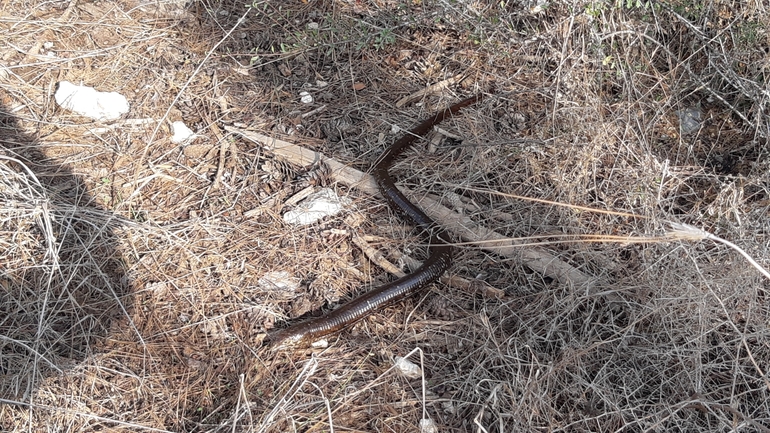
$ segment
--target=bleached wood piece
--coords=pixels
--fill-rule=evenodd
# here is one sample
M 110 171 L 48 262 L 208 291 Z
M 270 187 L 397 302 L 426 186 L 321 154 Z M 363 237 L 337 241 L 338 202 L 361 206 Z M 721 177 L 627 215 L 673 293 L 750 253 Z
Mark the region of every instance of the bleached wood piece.
M 399 188 L 418 205 L 436 222 L 464 241 L 478 243 L 483 250 L 513 259 L 543 275 L 554 279 L 563 284 L 570 284 L 578 286 L 595 283 L 596 279 L 582 272 L 578 269 L 561 260 L 542 247 L 520 247 L 518 242 L 481 225 L 466 216 L 455 212 L 429 197 L 416 195 L 405 187 Z M 299 145 L 252 131 L 243 130 L 235 127 L 225 126 L 226 130 L 259 144 L 271 152 L 293 163 L 304 166 L 319 162 L 325 163 L 330 169 L 332 179 L 345 185 L 375 196 L 380 196 L 375 179 L 370 175 L 345 165 L 320 153 Z

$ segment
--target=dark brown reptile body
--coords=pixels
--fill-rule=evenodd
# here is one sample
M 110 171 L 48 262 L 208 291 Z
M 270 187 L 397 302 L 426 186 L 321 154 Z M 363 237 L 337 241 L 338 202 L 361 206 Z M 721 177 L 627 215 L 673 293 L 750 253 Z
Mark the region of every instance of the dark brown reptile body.
M 360 320 L 375 311 L 397 302 L 418 292 L 440 277 L 451 265 L 452 251 L 451 240 L 446 232 L 431 219 L 418 207 L 407 199 L 397 188 L 388 171 L 393 161 L 412 145 L 417 138 L 425 135 L 437 124 L 462 108 L 480 101 L 483 96 L 478 95 L 457 103 L 422 122 L 397 141 L 381 155 L 375 164 L 372 174 L 376 181 L 381 193 L 391 207 L 408 220 L 429 234 L 429 258 L 416 270 L 410 274 L 376 288 L 356 298 L 323 316 L 305 321 L 274 332 L 268 335 L 267 343 L 274 347 L 305 347 L 324 336 L 338 331 Z

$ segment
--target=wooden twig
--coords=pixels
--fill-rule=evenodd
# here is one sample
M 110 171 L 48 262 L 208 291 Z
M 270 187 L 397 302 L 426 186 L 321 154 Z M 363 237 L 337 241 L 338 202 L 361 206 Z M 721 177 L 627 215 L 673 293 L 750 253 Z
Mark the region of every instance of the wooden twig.
M 399 278 L 407 275 L 397 266 L 385 258 L 379 250 L 370 246 L 366 240 L 359 236 L 354 236 L 351 241 L 360 248 L 367 258 L 381 268 L 385 270 L 389 273 Z
M 582 272 L 540 247 L 521 247 L 517 241 L 500 234 L 477 223 L 468 217 L 457 213 L 445 207 L 435 200 L 423 195 L 417 196 L 405 188 L 401 188 L 403 192 L 422 208 L 433 219 L 455 235 L 469 242 L 478 242 L 481 249 L 506 257 L 510 257 L 533 270 L 564 284 L 571 284 L 579 286 L 596 283 L 597 279 Z M 330 168 L 331 178 L 340 183 L 372 195 L 379 195 L 376 183 L 372 176 L 350 167 L 307 148 L 270 136 L 225 125 L 227 131 L 236 134 L 261 145 L 267 150 L 298 165 L 306 166 L 321 161 Z
M 469 293 L 478 293 L 486 297 L 500 299 L 504 297 L 504 291 L 494 287 L 482 281 L 475 280 L 471 280 L 455 275 L 448 276 L 445 274 L 439 279 L 442 283 L 448 286 L 465 291 Z M 374 248 L 361 236 L 354 236 L 352 240 L 372 262 L 396 277 L 401 277 L 405 275 L 397 266 L 385 258 L 378 249 Z M 411 269 L 416 269 L 423 263 L 405 254 L 401 254 L 399 258 Z
M 396 102 L 396 107 L 402 107 L 414 101 L 420 100 L 427 95 L 436 93 L 450 87 L 459 82 L 465 77 L 462 73 L 441 81 L 402 98 Z

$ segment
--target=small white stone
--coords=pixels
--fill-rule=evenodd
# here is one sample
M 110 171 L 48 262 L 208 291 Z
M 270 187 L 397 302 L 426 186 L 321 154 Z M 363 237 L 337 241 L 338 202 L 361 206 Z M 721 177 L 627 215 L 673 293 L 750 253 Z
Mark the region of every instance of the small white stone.
M 194 132 L 189 128 L 181 121 L 176 121 L 171 124 L 173 135 L 171 141 L 176 144 L 182 143 L 195 138 Z
M 299 93 L 299 94 L 301 98 L 301 102 L 307 104 L 312 103 L 314 99 L 313 98 L 308 92 L 304 91 L 303 91 Z
M 421 378 L 422 374 L 421 369 L 417 365 L 406 359 L 401 357 L 395 357 L 395 364 L 397 368 L 402 374 L 408 378 L 413 379 Z
M 322 339 L 311 343 L 311 347 L 315 349 L 323 349 L 328 347 L 329 345 L 328 340 L 324 339 Z
M 54 96 L 57 104 L 63 108 L 84 116 L 97 120 L 113 120 L 128 112 L 130 107 L 126 98 L 122 95 L 116 92 L 101 92 L 89 87 L 76 85 L 67 81 L 63 81 L 58 83 L 57 89 Z
M 420 420 L 420 429 L 421 433 L 438 433 L 438 428 L 434 421 L 428 418 L 424 418 Z
M 294 293 L 300 286 L 300 280 L 286 271 L 274 271 L 264 274 L 258 281 L 258 283 L 261 288 L 266 291 L 275 291 L 277 290 L 286 293 Z
M 339 197 L 333 189 L 325 188 L 307 197 L 304 201 L 300 203 L 296 209 L 286 212 L 283 217 L 284 221 L 288 224 L 293 225 L 307 225 L 312 224 L 321 219 L 328 216 L 334 215 L 342 211 L 351 201 L 343 197 Z
M 530 12 L 533 14 L 539 14 L 543 12 L 546 8 L 548 4 L 548 0 L 537 0 L 536 4 L 534 6 L 530 8 Z

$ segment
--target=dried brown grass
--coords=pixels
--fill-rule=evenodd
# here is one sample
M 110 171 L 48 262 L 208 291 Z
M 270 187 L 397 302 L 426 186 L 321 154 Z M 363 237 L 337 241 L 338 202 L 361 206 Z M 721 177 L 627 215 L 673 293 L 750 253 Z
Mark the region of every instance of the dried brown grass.
M 306 228 L 287 228 L 281 220 L 285 199 L 298 190 L 297 167 L 275 161 L 258 147 L 225 134 L 221 125 L 240 124 L 308 146 L 365 171 L 394 136 L 392 124 L 404 128 L 460 97 L 447 90 L 399 110 L 393 104 L 402 97 L 459 73 L 467 77 L 453 90 L 462 95 L 497 87 L 497 95 L 441 125 L 464 141 L 440 145 L 436 153 L 413 152 L 393 169 L 402 183 L 423 194 L 437 195 L 485 225 L 512 237 L 663 236 L 669 221 L 687 222 L 735 242 L 767 267 L 769 209 L 767 88 L 768 12 L 761 1 L 674 2 L 643 7 L 607 2 L 552 2 L 541 12 L 515 2 L 261 2 L 246 15 L 242 2 L 197 2 L 185 8 L 171 2 L 16 2 L 0 5 L 2 116 L 0 175 L 0 429 L 11 431 L 284 431 L 291 430 L 414 431 L 425 414 L 447 431 L 768 431 L 770 427 L 770 312 L 767 281 L 732 249 L 708 242 L 607 243 L 565 242 L 549 245 L 550 252 L 597 279 L 593 286 L 563 286 L 521 264 L 464 245 L 451 272 L 483 281 L 507 292 L 501 301 L 437 287 L 424 296 L 387 309 L 336 337 L 328 350 L 277 354 L 260 348 L 263 331 L 386 279 L 351 243 L 351 234 L 372 234 L 395 240 L 382 247 L 421 255 L 420 241 L 379 200 L 337 187 L 356 201 L 349 213 Z M 54 84 L 62 79 L 124 93 L 132 103 L 129 119 L 153 119 L 149 122 L 119 121 L 107 128 L 60 110 L 52 100 Z M 424 377 L 409 380 L 393 369 L 393 359 L 422 348 Z M 186 148 L 170 143 L 168 121 L 183 120 L 203 137 Z M 297 293 L 286 293 L 258 282 L 271 271 L 287 271 L 302 283 Z M 678 114 L 697 107 L 702 118 L 699 130 L 683 134 Z M 553 205 L 548 201 L 636 214 L 637 218 Z M 307 107 L 299 102 L 299 90 L 312 92 L 317 100 Z M 534 203 L 504 194 L 543 199 Z

